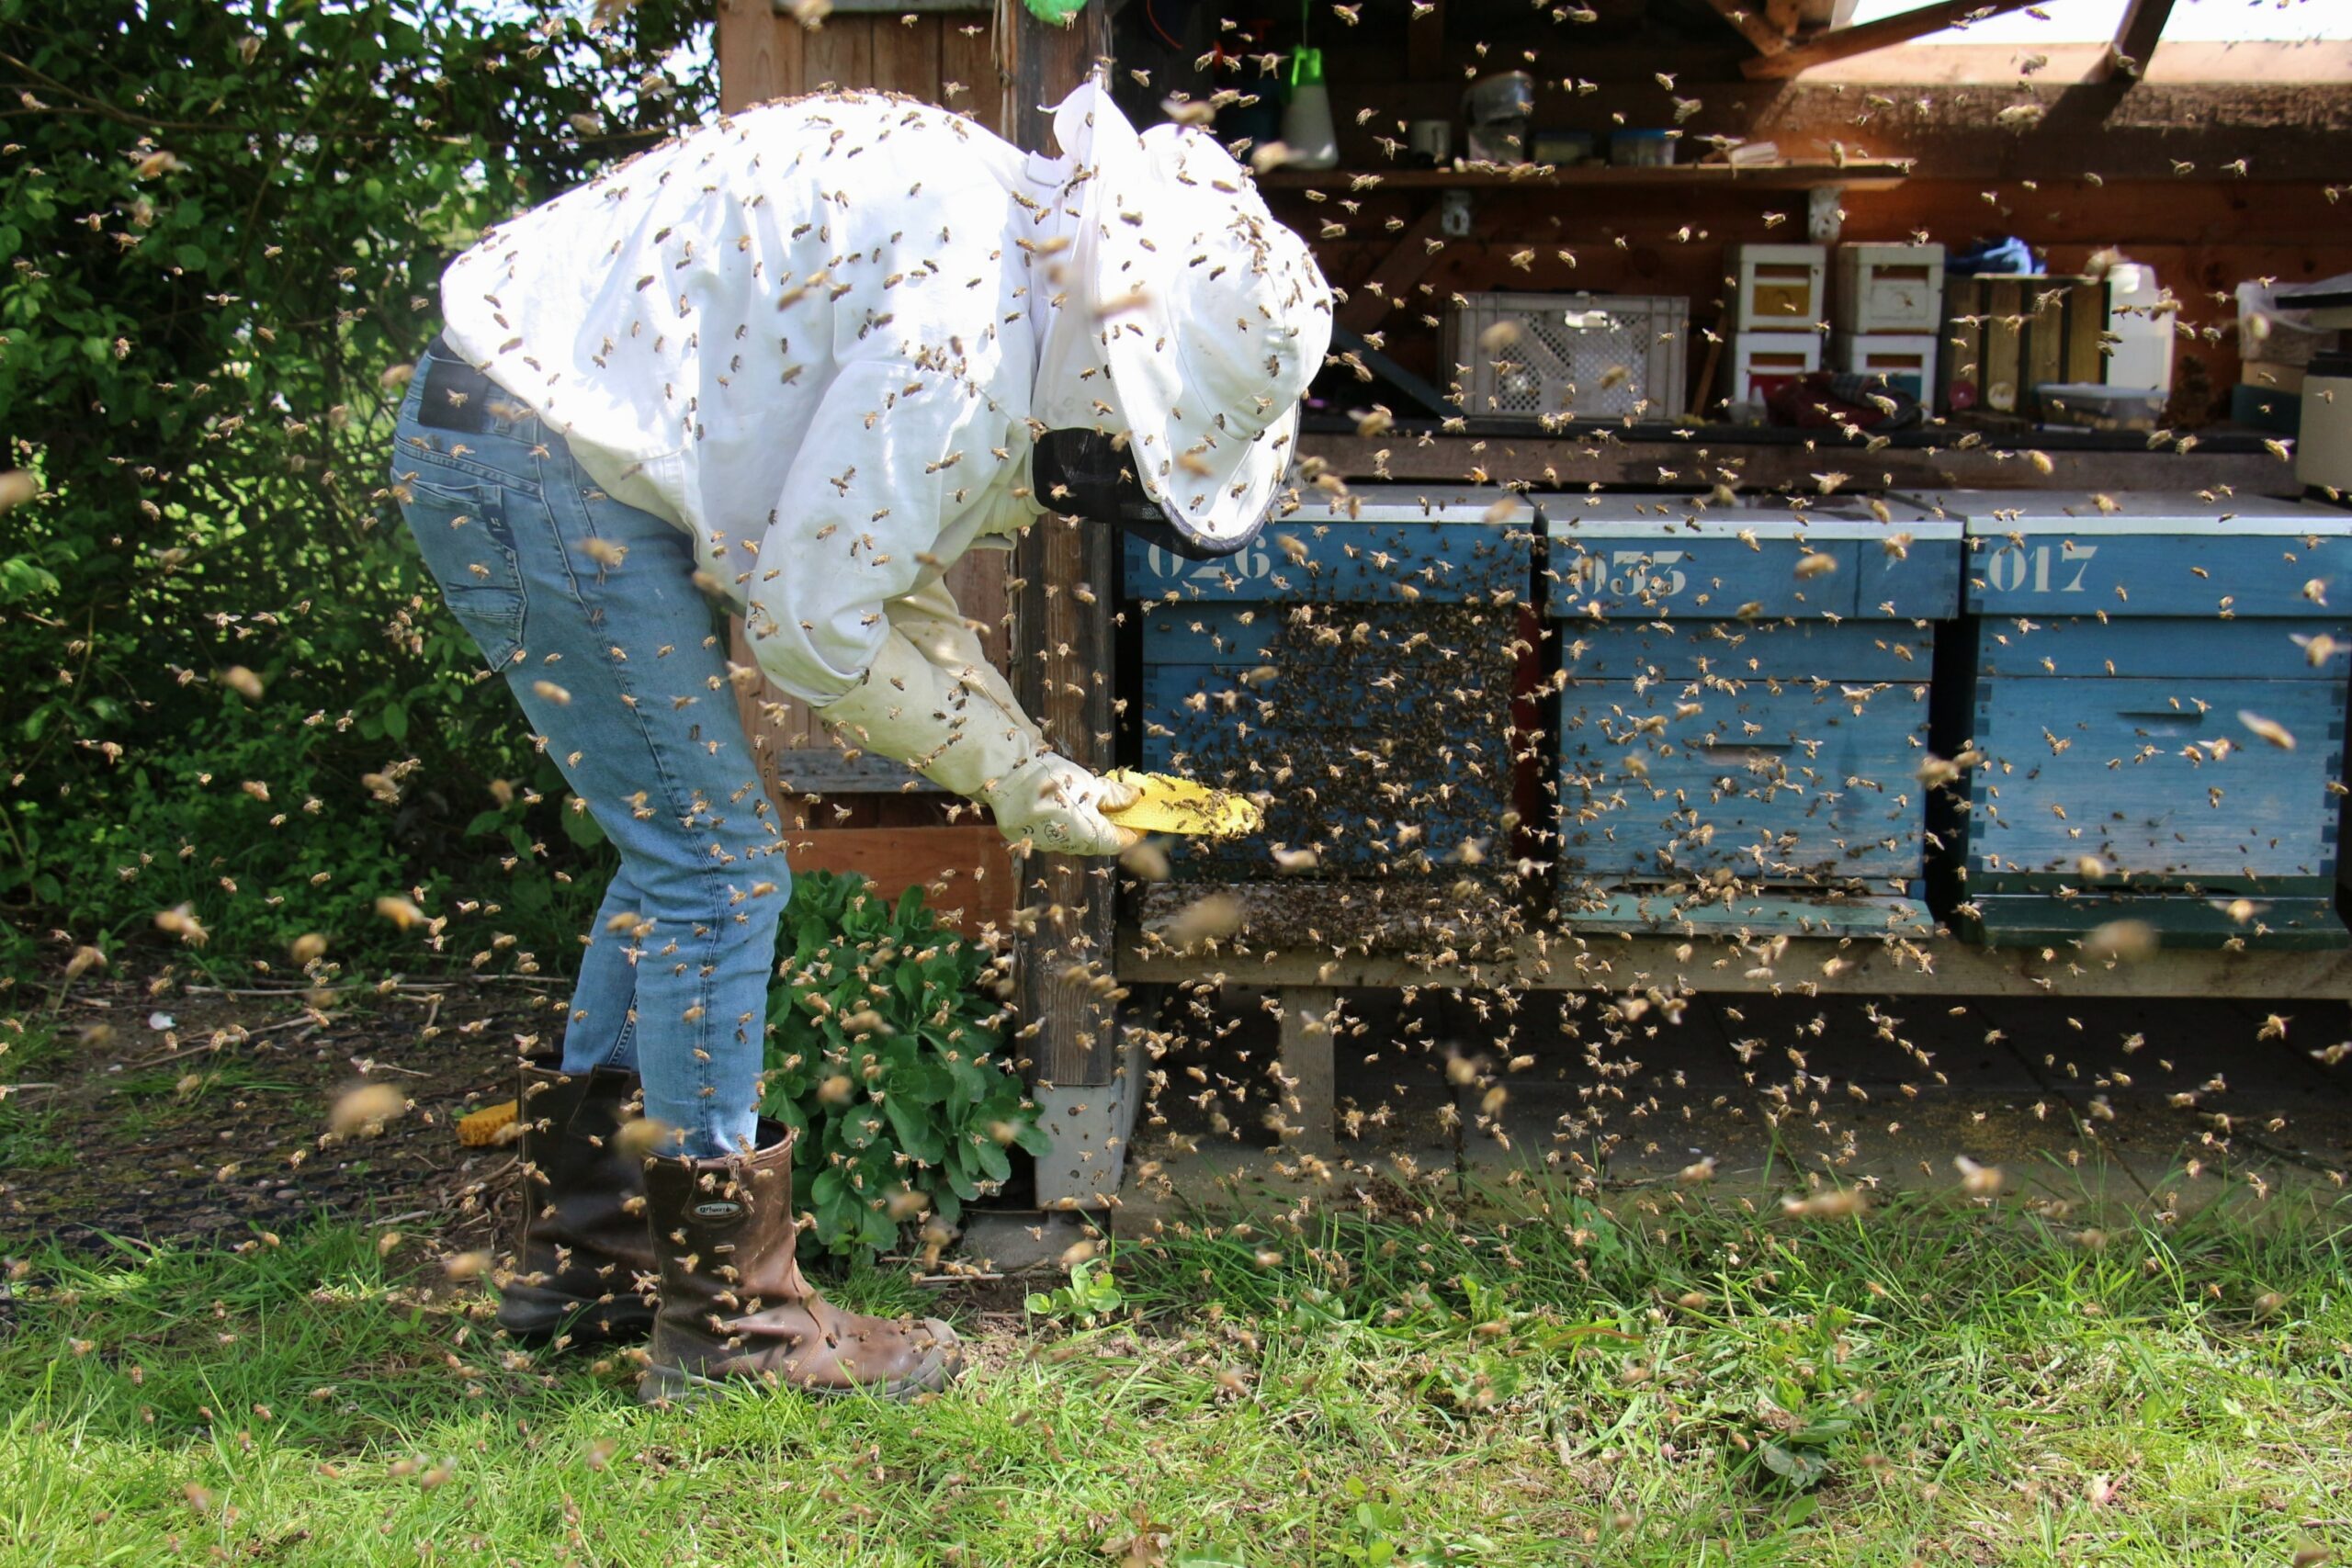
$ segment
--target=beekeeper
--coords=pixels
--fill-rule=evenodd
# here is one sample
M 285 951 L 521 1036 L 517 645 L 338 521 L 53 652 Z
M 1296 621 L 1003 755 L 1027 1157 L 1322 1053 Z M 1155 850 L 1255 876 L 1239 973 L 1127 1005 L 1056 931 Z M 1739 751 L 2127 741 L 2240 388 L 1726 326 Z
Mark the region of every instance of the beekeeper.
M 735 700 L 714 601 L 742 615 L 759 671 L 849 739 L 989 807 L 1007 837 L 1064 853 L 1113 854 L 1127 838 L 1105 818 L 1128 794 L 1052 750 L 982 652 L 940 576 L 967 549 L 1002 547 L 1048 511 L 1125 524 L 1188 556 L 1228 554 L 1256 536 L 1283 491 L 1298 403 L 1329 341 L 1330 295 L 1304 243 L 1270 216 L 1246 174 L 1210 136 L 1168 125 L 1137 135 L 1094 81 L 1055 111 L 1060 157 L 1031 156 L 943 109 L 872 93 L 808 97 L 739 113 L 639 157 L 488 233 L 444 276 L 445 332 L 415 369 L 400 415 L 390 486 L 452 611 L 519 700 L 535 736 L 621 853 L 584 957 L 558 1066 L 525 1067 L 526 1234 L 498 1316 L 509 1336 L 571 1342 L 650 1335 L 640 1397 L 676 1398 L 742 1379 L 899 1395 L 943 1385 L 961 1362 L 946 1325 L 863 1317 L 831 1308 L 797 1270 L 789 1136 L 757 1115 L 763 1017 L 788 873 Z M 659 1158 L 616 1130 L 641 1110 Z

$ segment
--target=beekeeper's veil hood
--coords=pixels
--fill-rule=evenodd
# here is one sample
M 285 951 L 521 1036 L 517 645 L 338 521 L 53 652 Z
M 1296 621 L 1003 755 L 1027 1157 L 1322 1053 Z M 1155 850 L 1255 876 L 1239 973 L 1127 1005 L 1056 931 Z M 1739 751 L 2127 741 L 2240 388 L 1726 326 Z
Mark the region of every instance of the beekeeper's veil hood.
M 1247 172 L 1206 132 L 1168 124 L 1136 134 L 1097 77 L 1074 91 L 1054 113 L 1062 156 L 1055 218 L 1039 226 L 1048 254 L 1041 295 L 1055 311 L 1043 337 L 1035 414 L 1047 427 L 1097 426 L 1125 438 L 1125 463 L 1190 554 L 1226 555 L 1250 543 L 1271 513 L 1292 457 L 1299 401 L 1323 362 L 1332 326 L 1330 292 L 1304 241 L 1272 217 Z M 1068 511 L 1066 502 L 1041 492 L 1047 507 Z

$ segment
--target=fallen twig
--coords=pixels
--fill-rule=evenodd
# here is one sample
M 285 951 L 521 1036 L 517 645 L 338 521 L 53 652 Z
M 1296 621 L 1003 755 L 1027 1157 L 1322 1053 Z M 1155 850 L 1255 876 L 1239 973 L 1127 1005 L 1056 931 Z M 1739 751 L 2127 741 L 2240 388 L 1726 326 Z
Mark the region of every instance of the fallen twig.
M 368 1057 L 355 1057 L 348 1058 L 354 1067 L 364 1075 L 379 1070 L 419 1077 L 430 1077 L 431 1074 L 424 1071 L 403 1067 Z

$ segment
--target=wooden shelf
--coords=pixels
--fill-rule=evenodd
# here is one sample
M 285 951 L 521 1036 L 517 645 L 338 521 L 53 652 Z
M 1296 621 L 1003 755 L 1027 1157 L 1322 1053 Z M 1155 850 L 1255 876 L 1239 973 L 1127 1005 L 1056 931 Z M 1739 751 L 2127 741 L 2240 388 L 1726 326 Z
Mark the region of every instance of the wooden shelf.
M 1865 190 L 1894 188 L 1911 175 L 1910 161 L 1851 160 L 1841 164 L 1825 160 L 1737 167 L 1725 164 L 1525 166 L 1518 170 L 1495 166 L 1456 169 L 1414 168 L 1310 171 L 1278 167 L 1259 176 L 1259 185 L 1269 189 L 1317 189 L 1340 191 L 1453 189 L 1647 189 L 1742 187 L 1756 190 L 1793 190 L 1830 185 Z
M 1400 953 L 1314 947 L 1290 950 L 1261 946 L 1216 956 L 1184 955 L 1148 943 L 1136 926 L 1121 929 L 1115 970 L 1122 984 L 1195 982 L 1215 976 L 1246 987 L 1391 988 L 1408 987 L 1634 990 L 1652 986 L 1673 994 L 1709 993 L 1961 997 L 2294 998 L 2337 1000 L 2352 998 L 2352 951 L 2166 950 L 2157 961 L 2132 964 L 2088 959 L 2071 950 L 1984 949 L 1945 935 L 1902 941 L 1795 937 L 1767 957 L 1768 934 L 1752 941 L 1582 932 L 1555 934 L 1544 952 L 1531 939 L 1490 961 L 1429 967 Z M 1340 910 L 1316 910 L 1293 884 L 1280 889 L 1286 906 L 1328 929 Z M 1219 889 L 1250 895 L 1258 884 Z M 1196 897 L 1209 886 L 1185 884 Z
M 1344 479 L 1453 486 L 1524 482 L 1544 491 L 1596 484 L 1657 489 L 1696 488 L 1728 476 L 1748 491 L 1791 487 L 1806 494 L 1817 490 L 1816 475 L 1838 469 L 1852 476 L 1848 490 L 1983 488 L 2187 492 L 2225 485 L 2250 494 L 2300 494 L 2292 470 L 2250 436 L 2212 437 L 2190 453 L 2095 446 L 2041 432 L 1959 449 L 1952 432 L 1912 434 L 1874 453 L 1831 432 L 1782 433 L 1728 426 L 1694 426 L 1686 432 L 1594 423 L 1571 434 L 1547 435 L 1537 430 L 1430 436 L 1392 431 L 1377 437 L 1308 431 L 1298 438 L 1302 455 L 1319 458 Z M 2017 456 L 2023 450 L 2042 451 L 2052 463 L 2048 474 Z

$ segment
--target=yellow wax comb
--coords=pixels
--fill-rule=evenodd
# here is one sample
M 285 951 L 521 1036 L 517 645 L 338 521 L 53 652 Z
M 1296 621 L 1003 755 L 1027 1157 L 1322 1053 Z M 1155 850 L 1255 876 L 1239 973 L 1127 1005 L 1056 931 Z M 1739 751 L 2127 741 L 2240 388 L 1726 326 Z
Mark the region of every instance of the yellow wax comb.
M 456 1127 L 461 1145 L 470 1147 L 487 1146 L 499 1142 L 504 1130 L 514 1122 L 518 1112 L 517 1101 L 510 1100 L 477 1110 L 460 1118 Z
M 1191 780 L 1168 775 L 1120 769 L 1103 775 L 1109 780 L 1138 789 L 1140 796 L 1125 808 L 1102 814 L 1114 825 L 1139 831 L 1221 838 L 1252 833 L 1261 826 L 1261 815 L 1255 804 L 1243 796 Z

